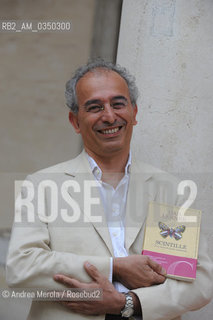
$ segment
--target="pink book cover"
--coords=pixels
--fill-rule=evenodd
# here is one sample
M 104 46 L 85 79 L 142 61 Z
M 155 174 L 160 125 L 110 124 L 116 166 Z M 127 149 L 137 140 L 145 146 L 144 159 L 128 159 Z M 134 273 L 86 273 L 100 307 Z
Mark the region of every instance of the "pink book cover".
M 197 258 L 200 232 L 201 212 L 202 211 L 189 208 L 184 212 L 184 216 L 181 212 L 181 207 L 172 206 L 165 204 L 161 204 L 154 202 L 150 202 L 148 216 L 146 222 L 146 226 L 142 254 L 148 256 L 166 269 L 168 277 L 180 280 L 193 281 L 196 277 Z

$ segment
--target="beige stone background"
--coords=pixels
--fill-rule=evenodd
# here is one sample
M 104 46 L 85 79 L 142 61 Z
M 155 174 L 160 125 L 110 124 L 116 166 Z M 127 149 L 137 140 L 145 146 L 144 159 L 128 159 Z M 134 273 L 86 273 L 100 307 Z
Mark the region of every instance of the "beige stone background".
M 0 172 L 4 174 L 21 173 L 25 174 L 56 163 L 69 159 L 77 154 L 80 149 L 80 142 L 77 135 L 73 134 L 73 130 L 68 121 L 68 109 L 65 105 L 64 94 L 64 86 L 66 81 L 77 66 L 87 61 L 89 54 L 92 34 L 94 7 L 94 0 L 67 0 L 57 1 L 53 0 L 25 1 L 7 1 L 0 1 L 1 17 L 7 19 L 28 20 L 64 20 L 71 21 L 73 29 L 69 32 L 49 33 L 1 33 L 0 44 L 0 59 L 1 63 L 0 84 L 1 108 L 0 127 L 1 147 Z M 2 227 L 10 227 L 12 220 L 8 221 L 7 203 L 0 218 Z M 1 199 L 5 199 L 5 193 Z
M 74 157 L 78 154 L 82 146 L 80 137 L 75 134 L 68 120 L 68 109 L 65 104 L 64 93 L 65 83 L 77 67 L 83 64 L 91 57 L 99 56 L 111 61 L 115 60 L 116 55 L 121 6 L 122 0 L 0 0 L 0 20 L 51 21 L 71 21 L 72 28 L 70 32 L 49 33 L 0 33 L 0 98 L 0 201 L 1 205 L 0 220 L 0 288 L 6 288 L 4 266 L 9 238 L 13 219 L 14 205 L 14 179 L 25 179 L 27 174 Z M 26 300 L 12 300 L 0 298 L 0 320 L 24 320 L 29 309 L 30 301 Z
M 197 186 L 197 196 L 191 207 L 202 209 L 202 231 L 207 237 L 209 254 L 213 260 L 213 208 L 212 204 L 213 188 L 213 110 L 212 106 L 213 98 L 212 82 L 213 66 L 213 30 L 212 26 L 213 0 L 124 0 L 123 3 L 117 60 L 121 65 L 125 65 L 135 76 L 139 88 L 140 96 L 138 103 L 138 124 L 134 129 L 132 151 L 142 160 L 173 174 L 183 180 L 193 180 Z M 183 320 L 212 320 L 213 308 L 213 301 L 200 310 L 183 315 Z
M 1 190 L 0 195 L 1 211 L 0 216 L 1 240 L 1 261 L 5 258 L 5 246 L 8 235 L 4 229 L 11 228 L 13 217 L 13 184 L 14 178 L 22 179 L 28 173 L 71 158 L 78 154 L 81 148 L 81 143 L 79 137 L 75 135 L 68 121 L 68 109 L 65 105 L 64 94 L 64 86 L 71 74 L 78 66 L 87 61 L 90 53 L 90 46 L 92 39 L 93 21 L 95 4 L 95 0 L 35 0 L 0 0 L 0 19 L 56 21 L 71 21 L 73 29 L 69 32 L 49 33 L 0 33 L 0 61 L 1 65 L 0 80 L 0 94 L 1 98 L 0 109 L 0 184 Z M 1 296 L 0 301 L 0 319 L 4 320 L 9 319 L 24 320 L 30 303 L 28 300 L 4 300 Z M 0 284 L 2 288 L 6 287 L 3 268 L 1 266 L 0 279 Z

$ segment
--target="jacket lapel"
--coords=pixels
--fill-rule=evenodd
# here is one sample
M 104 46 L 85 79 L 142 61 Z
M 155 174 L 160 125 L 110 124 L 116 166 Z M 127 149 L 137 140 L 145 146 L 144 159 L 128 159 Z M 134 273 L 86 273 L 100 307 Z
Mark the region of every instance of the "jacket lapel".
M 106 219 L 103 207 L 97 182 L 92 173 L 88 160 L 87 160 L 85 151 L 83 151 L 78 158 L 78 163 L 74 172 L 66 171 L 65 174 L 71 177 L 79 184 L 80 188 L 80 192 L 73 192 L 72 190 L 68 190 L 71 197 L 79 204 L 82 215 L 85 223 L 89 223 L 93 226 L 100 236 L 105 243 L 111 255 L 113 256 L 113 249 L 110 236 Z M 85 181 L 91 181 L 92 185 L 91 190 L 91 195 L 87 198 L 87 194 L 84 191 L 85 185 Z M 92 211 L 89 210 L 89 204 L 87 205 L 86 199 L 90 199 L 92 198 L 90 197 L 99 199 L 99 204 L 95 204 L 91 205 Z
M 153 201 L 156 195 L 157 189 L 149 187 L 152 180 L 153 172 L 150 171 L 150 167 L 143 163 L 139 163 L 135 160 L 132 161 L 130 178 L 128 192 L 126 209 L 125 232 L 125 246 L 128 253 L 129 249 L 134 242 L 139 232 L 144 225 L 148 210 L 149 201 Z

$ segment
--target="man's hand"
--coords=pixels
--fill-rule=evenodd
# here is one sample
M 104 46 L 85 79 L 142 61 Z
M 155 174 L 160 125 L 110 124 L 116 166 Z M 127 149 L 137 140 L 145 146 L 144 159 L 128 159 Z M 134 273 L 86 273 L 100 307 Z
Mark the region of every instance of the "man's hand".
M 158 264 L 152 260 L 148 256 L 138 255 L 131 255 L 131 256 L 119 258 L 113 258 L 113 281 L 117 281 L 121 283 L 129 289 L 136 289 L 142 287 L 147 287 L 156 284 L 164 283 L 165 279 L 166 271 Z
M 64 275 L 58 274 L 54 276 L 54 280 L 58 281 L 70 288 L 89 289 L 102 289 L 103 299 L 99 300 L 79 301 L 62 301 L 61 303 L 65 306 L 72 310 L 73 312 L 90 315 L 97 315 L 109 313 L 110 314 L 120 314 L 121 310 L 125 304 L 125 298 L 123 294 L 118 292 L 114 287 L 110 281 L 100 273 L 96 267 L 86 262 L 84 265 L 85 270 L 89 274 L 93 281 L 89 283 L 84 283 L 72 278 L 68 277 Z

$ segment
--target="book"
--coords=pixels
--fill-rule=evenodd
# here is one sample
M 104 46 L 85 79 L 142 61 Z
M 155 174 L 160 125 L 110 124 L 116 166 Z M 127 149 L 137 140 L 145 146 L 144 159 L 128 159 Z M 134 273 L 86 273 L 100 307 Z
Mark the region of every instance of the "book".
M 167 272 L 167 277 L 173 278 L 178 280 L 193 281 L 196 277 L 196 272 L 199 241 L 201 217 L 201 210 L 191 209 L 192 208 L 187 209 L 182 218 L 179 213 L 181 207 L 171 206 L 166 204 L 162 204 L 154 202 L 150 202 L 145 231 L 142 254 L 148 256 L 153 260 L 162 265 Z

